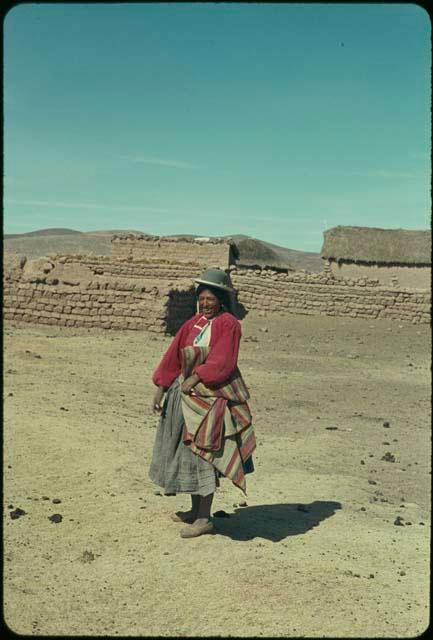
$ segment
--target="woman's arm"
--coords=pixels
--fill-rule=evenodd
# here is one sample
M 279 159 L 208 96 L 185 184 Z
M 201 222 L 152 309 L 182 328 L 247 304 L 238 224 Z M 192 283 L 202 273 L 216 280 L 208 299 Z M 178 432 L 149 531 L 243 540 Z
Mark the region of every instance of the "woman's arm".
M 224 318 L 221 318 L 221 324 L 218 328 L 218 334 L 213 345 L 211 339 L 211 348 L 206 360 L 204 363 L 195 367 L 194 371 L 206 386 L 216 386 L 225 382 L 229 379 L 236 369 L 241 335 L 241 329 L 240 324 L 236 319 L 228 315 Z M 216 332 L 216 325 L 212 330 Z
M 194 317 L 184 323 L 179 329 L 152 376 L 153 383 L 158 386 L 168 388 L 181 372 L 181 366 L 179 354 L 180 348 L 184 346 L 184 342 L 193 322 L 195 321 L 195 315 Z
M 181 386 L 181 391 L 186 394 L 190 394 L 192 390 L 200 381 L 200 379 L 196 372 L 192 374 L 192 375 L 184 380 Z
M 155 391 L 151 407 L 153 413 L 160 414 L 162 411 L 162 400 L 165 392 L 165 388 L 161 386 L 158 386 Z

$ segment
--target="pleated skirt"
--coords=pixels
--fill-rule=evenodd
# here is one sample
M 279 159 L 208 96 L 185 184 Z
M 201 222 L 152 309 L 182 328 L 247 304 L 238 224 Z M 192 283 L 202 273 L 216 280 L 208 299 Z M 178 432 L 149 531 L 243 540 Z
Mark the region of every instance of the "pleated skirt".
M 187 493 L 195 495 L 206 496 L 214 492 L 219 485 L 219 479 L 215 467 L 209 462 L 194 453 L 182 442 L 182 435 L 184 423 L 181 402 L 181 395 L 179 379 L 176 379 L 168 390 L 165 399 L 162 412 L 156 434 L 149 474 L 150 479 L 156 484 L 164 489 L 165 494 Z

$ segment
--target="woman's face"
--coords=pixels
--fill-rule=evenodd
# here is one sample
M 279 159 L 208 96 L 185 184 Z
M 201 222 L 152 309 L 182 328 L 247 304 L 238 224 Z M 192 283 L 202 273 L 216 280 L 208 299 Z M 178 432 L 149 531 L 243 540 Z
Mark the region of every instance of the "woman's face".
M 198 297 L 199 307 L 199 312 L 205 316 L 208 320 L 216 316 L 219 312 L 221 308 L 221 305 L 217 297 L 209 290 L 205 289 L 200 293 Z

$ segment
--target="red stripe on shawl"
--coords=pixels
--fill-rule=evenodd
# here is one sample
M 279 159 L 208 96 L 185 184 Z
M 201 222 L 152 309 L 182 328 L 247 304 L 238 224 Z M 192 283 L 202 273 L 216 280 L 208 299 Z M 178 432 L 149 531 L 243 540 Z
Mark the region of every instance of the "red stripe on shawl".
M 232 470 L 235 465 L 235 463 L 240 461 L 239 451 L 236 449 L 231 458 L 230 461 L 226 467 L 225 472 L 225 473 L 229 477 Z
M 180 358 L 181 362 L 181 371 L 185 378 L 190 376 L 193 368 L 199 364 L 202 364 L 205 360 L 209 351 L 209 347 L 189 346 L 182 349 L 181 350 Z
M 242 466 L 240 466 L 235 476 L 231 478 L 232 482 L 239 487 L 244 485 L 245 475 Z
M 211 407 L 210 403 L 199 396 L 194 394 L 190 396 L 190 398 L 193 403 L 193 404 L 202 409 L 206 409 L 207 411 Z
M 221 450 L 222 445 L 222 438 L 224 422 L 224 413 L 226 404 L 225 400 L 217 399 L 212 408 L 202 422 L 195 437 L 195 442 L 197 446 L 215 451 Z
M 211 445 L 213 450 L 220 450 L 222 443 L 222 436 L 224 425 L 224 415 L 227 402 L 221 399 L 217 399 L 217 401 L 215 402 L 211 412 L 212 418 L 212 422 Z
M 203 419 L 194 437 L 194 441 L 197 446 L 204 449 L 208 449 L 208 439 L 209 433 L 212 433 L 211 421 L 208 413 Z
M 253 433 L 252 437 L 248 439 L 246 443 L 243 443 L 241 447 L 240 448 L 240 452 L 243 460 L 247 460 L 252 454 L 256 447 L 256 443 L 255 438 Z
M 244 427 L 250 426 L 252 417 L 250 413 L 248 405 L 245 402 L 243 405 L 233 406 L 230 407 L 230 411 L 235 417 L 236 421 L 240 423 Z
M 255 439 L 251 413 L 248 405 L 249 393 L 237 367 L 231 379 L 217 388 L 211 389 L 200 383 L 194 388 L 197 395 L 190 396 L 191 404 L 199 415 L 205 415 L 194 435 L 184 432 L 184 442 L 190 436 L 189 443 L 185 442 L 195 454 L 212 462 L 215 458 L 212 451 L 218 451 L 223 448 L 224 418 L 224 412 L 227 402 L 237 431 L 237 446 L 229 462 L 222 471 L 226 477 L 230 478 L 235 485 L 245 492 L 245 477 L 242 461 L 248 459 L 255 448 Z M 186 378 L 195 366 L 205 360 L 210 348 L 204 347 L 185 347 L 182 351 L 182 372 Z M 216 398 L 215 403 L 206 402 L 205 398 Z

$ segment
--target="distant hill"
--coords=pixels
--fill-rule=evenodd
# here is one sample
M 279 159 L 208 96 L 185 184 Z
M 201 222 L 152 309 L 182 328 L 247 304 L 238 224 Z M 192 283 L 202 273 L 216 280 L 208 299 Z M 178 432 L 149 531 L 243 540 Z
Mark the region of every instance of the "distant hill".
M 29 237 L 52 236 L 74 235 L 75 234 L 81 235 L 83 232 L 78 231 L 66 228 L 45 228 L 47 229 L 38 230 L 30 232 L 19 234 L 4 234 L 4 239 L 20 238 Z
M 260 266 L 285 266 L 287 262 L 268 244 L 254 238 L 243 238 L 235 242 L 239 251 L 239 262 L 243 264 L 256 264 Z
M 108 230 L 101 230 L 89 232 L 83 232 L 66 229 L 44 229 L 37 231 L 20 234 L 4 234 L 3 250 L 26 255 L 30 259 L 50 254 L 76 254 L 111 255 L 111 238 L 113 234 L 128 233 L 140 234 L 144 232 L 133 230 L 122 229 Z
M 323 261 L 319 253 L 295 250 L 258 240 L 255 241 L 265 246 L 271 252 L 267 258 L 267 265 L 279 267 L 290 266 L 297 270 L 303 269 L 309 272 L 321 272 L 323 269 Z M 243 262 L 244 254 L 240 247 L 240 258 L 239 262 Z M 266 266 L 261 262 L 258 263 L 262 266 Z M 239 246 L 242 240 L 236 244 Z M 271 261 L 271 255 L 275 261 Z
M 30 259 L 50 254 L 76 254 L 111 255 L 111 238 L 113 234 L 130 233 L 149 235 L 141 231 L 120 229 L 83 232 L 67 229 L 42 229 L 42 230 L 19 234 L 4 234 L 3 250 L 26 255 Z M 310 272 L 319 272 L 323 270 L 322 260 L 319 253 L 307 252 L 286 248 L 241 234 L 237 234 L 225 238 L 231 237 L 238 247 L 239 251 L 238 263 L 246 265 L 271 266 L 282 268 L 304 269 Z M 169 237 L 187 238 L 200 237 L 191 234 L 173 234 Z
M 239 251 L 239 255 L 238 264 L 263 266 L 271 266 L 281 268 L 290 268 L 298 270 L 303 269 L 309 272 L 321 272 L 323 269 L 323 262 L 320 253 L 300 251 L 283 247 L 241 234 L 235 234 L 223 237 L 233 239 L 237 246 Z M 183 238 L 199 237 L 192 234 L 174 234 L 170 237 Z

